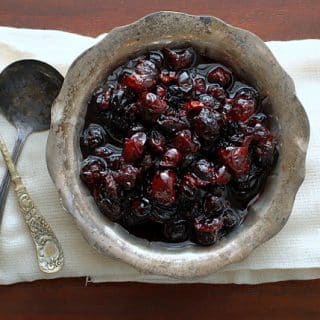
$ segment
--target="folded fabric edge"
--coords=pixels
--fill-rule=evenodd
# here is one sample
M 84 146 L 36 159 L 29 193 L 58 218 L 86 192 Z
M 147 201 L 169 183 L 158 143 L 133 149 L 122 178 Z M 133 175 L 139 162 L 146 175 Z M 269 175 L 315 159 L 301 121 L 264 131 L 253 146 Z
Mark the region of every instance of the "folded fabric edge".
M 279 282 L 279 281 L 310 280 L 320 278 L 320 268 L 308 269 L 303 268 L 301 269 L 289 269 L 281 270 L 283 269 L 248 270 L 227 271 L 211 275 L 211 276 L 198 280 L 181 280 L 144 275 L 139 276 L 135 275 L 113 275 L 110 277 L 98 276 L 88 277 L 87 282 L 99 283 L 106 282 L 136 282 L 147 283 L 170 284 L 194 284 L 198 283 L 205 284 L 232 284 L 253 285 L 257 284 Z
M 283 269 L 247 270 L 226 271 L 216 273 L 206 277 L 195 279 L 178 279 L 158 276 L 140 273 L 141 274 L 133 273 L 121 274 L 97 275 L 91 276 L 67 274 L 62 277 L 59 274 L 51 275 L 45 278 L 40 278 L 35 275 L 28 279 L 19 277 L 12 279 L 0 279 L 0 285 L 8 285 L 23 282 L 31 282 L 41 280 L 49 280 L 61 278 L 80 277 L 86 277 L 86 282 L 99 283 L 130 282 L 146 283 L 169 284 L 228 284 L 251 285 L 266 283 L 272 283 L 282 281 L 312 280 L 320 278 L 320 268 L 297 268 L 293 269 Z

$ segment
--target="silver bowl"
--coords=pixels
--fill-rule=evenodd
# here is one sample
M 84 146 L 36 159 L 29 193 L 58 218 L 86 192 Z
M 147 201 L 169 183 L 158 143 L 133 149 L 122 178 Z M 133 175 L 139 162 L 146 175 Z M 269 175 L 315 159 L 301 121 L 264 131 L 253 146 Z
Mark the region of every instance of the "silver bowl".
M 304 110 L 296 95 L 293 81 L 281 67 L 263 41 L 251 33 L 231 26 L 216 18 L 207 16 L 193 16 L 181 13 L 169 12 L 159 12 L 147 16 L 129 25 L 114 29 L 97 44 L 86 51 L 76 59 L 68 71 L 61 91 L 54 104 L 52 111 L 52 122 L 47 147 L 47 163 L 50 174 L 59 192 L 63 206 L 73 217 L 77 225 L 88 242 L 101 253 L 122 260 L 144 272 L 175 277 L 195 277 L 207 275 L 231 263 L 238 262 L 246 257 L 257 247 L 278 233 L 289 218 L 297 191 L 305 176 L 305 160 L 309 136 L 309 124 Z M 79 168 L 82 157 L 79 146 L 79 136 L 84 124 L 84 119 L 87 109 L 87 103 L 93 91 L 113 69 L 126 61 L 130 57 L 147 50 L 169 46 L 176 47 L 190 45 L 205 55 L 227 65 L 239 76 L 258 89 L 262 96 L 268 96 L 265 112 L 271 115 L 271 131 L 279 137 L 280 156 L 276 166 L 269 177 L 265 188 L 258 201 L 250 207 L 248 216 L 242 225 L 228 235 L 225 239 L 210 247 L 202 247 L 185 243 L 177 245 L 159 242 L 149 242 L 131 235 L 119 225 L 110 221 L 101 214 L 90 194 L 79 178 Z

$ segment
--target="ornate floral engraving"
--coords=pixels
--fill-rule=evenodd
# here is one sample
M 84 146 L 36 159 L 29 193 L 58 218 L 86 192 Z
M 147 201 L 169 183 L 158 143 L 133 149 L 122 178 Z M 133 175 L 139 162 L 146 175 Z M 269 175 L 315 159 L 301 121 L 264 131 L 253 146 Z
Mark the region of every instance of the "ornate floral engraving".
M 0 136 L 0 149 L 8 168 L 15 186 L 15 191 L 18 199 L 18 203 L 35 245 L 38 261 L 38 263 L 40 270 L 46 273 L 53 273 L 58 271 L 62 268 L 64 260 L 63 252 L 60 244 L 54 233 L 49 225 L 41 214 L 25 188 L 13 164 L 6 146 Z

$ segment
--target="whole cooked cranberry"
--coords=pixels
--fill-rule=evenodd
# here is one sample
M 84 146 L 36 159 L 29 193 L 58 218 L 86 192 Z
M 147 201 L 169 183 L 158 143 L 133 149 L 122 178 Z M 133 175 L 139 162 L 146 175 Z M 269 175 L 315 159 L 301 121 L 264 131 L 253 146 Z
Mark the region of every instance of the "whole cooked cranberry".
M 167 103 L 163 100 L 162 100 L 155 94 L 151 92 L 145 92 L 139 97 L 139 101 L 143 108 L 143 111 L 148 112 L 155 114 L 160 114 L 164 113 L 167 109 L 168 107 Z
M 200 146 L 200 144 L 194 136 L 193 138 L 191 131 L 189 130 L 184 130 L 177 132 L 177 133 L 174 138 L 173 143 L 176 148 L 182 153 L 184 154 L 191 153 L 195 153 L 199 150 Z
M 144 152 L 144 150 L 147 138 L 145 133 L 141 132 L 133 135 L 127 140 L 125 141 L 123 151 L 123 156 L 125 161 L 130 163 L 135 161 L 141 158 Z
M 104 129 L 98 124 L 91 123 L 85 130 L 84 130 L 80 138 L 80 142 L 82 147 L 86 150 L 92 150 L 102 145 L 106 142 L 106 133 Z
M 160 162 L 160 166 L 167 168 L 177 168 L 178 164 L 181 162 L 182 158 L 182 156 L 180 152 L 175 148 L 169 148 L 164 154 L 161 161 Z
M 224 89 L 223 89 L 220 85 L 212 84 L 207 87 L 207 94 L 208 94 L 213 97 L 220 101 L 224 101 L 226 97 L 226 93 Z
M 161 205 L 168 206 L 174 203 L 176 199 L 175 185 L 176 181 L 176 176 L 174 172 L 167 170 L 163 170 L 165 171 L 160 171 L 156 173 L 152 180 L 151 195 L 154 201 L 155 201 Z
M 219 135 L 220 127 L 219 122 L 221 119 L 221 117 L 219 113 L 215 111 L 211 110 L 207 108 L 203 108 L 199 114 L 198 116 L 194 117 L 193 122 L 194 129 L 198 136 L 205 140 L 213 140 Z
M 121 84 L 130 88 L 136 92 L 141 92 L 145 90 L 153 87 L 156 83 L 158 75 L 157 69 L 154 63 L 148 60 L 144 60 L 137 65 L 134 71 L 129 72 L 125 72 L 122 77 Z
M 231 228 L 232 228 L 239 224 L 240 220 L 239 216 L 236 212 L 236 211 L 231 208 L 226 208 L 221 215 L 224 226 L 224 227 Z
M 223 162 L 236 176 L 240 176 L 249 172 L 251 163 L 250 164 L 249 152 L 248 147 L 228 147 L 230 148 L 220 150 L 220 155 Z
M 163 84 L 167 85 L 177 80 L 177 73 L 174 71 L 166 69 L 165 69 L 161 71 L 160 76 L 160 80 L 161 80 Z
M 166 142 L 165 138 L 159 131 L 153 130 L 152 130 L 149 135 L 149 136 L 147 140 L 147 144 L 151 151 L 157 154 L 162 154 L 164 151 L 165 144 Z
M 147 198 L 143 197 L 142 199 L 138 199 L 133 201 L 131 205 L 131 213 L 138 218 L 140 218 L 145 217 L 149 215 L 151 211 L 151 206 L 150 202 Z
M 180 220 L 173 220 L 169 221 L 164 224 L 164 235 L 167 240 L 171 242 L 181 242 L 187 240 L 188 236 L 188 230 L 189 226 L 187 221 L 182 219 L 178 219 Z
M 232 108 L 229 114 L 230 119 L 236 121 L 245 121 L 249 119 L 254 113 L 256 108 L 256 100 L 253 98 L 243 94 L 241 94 L 236 96 L 233 100 L 231 104 Z
M 190 49 L 172 50 L 168 48 L 164 48 L 163 50 L 165 57 L 167 60 L 170 66 L 175 70 L 189 67 L 193 63 L 194 57 L 194 53 L 192 49 Z
M 205 106 L 205 104 L 203 102 L 195 100 L 191 100 L 184 105 L 184 109 L 185 109 L 189 117 L 194 117 L 192 116 L 198 115 Z
M 83 181 L 88 185 L 96 184 L 100 183 L 104 171 L 106 170 L 107 166 L 106 162 L 101 158 L 94 156 L 89 156 L 81 163 L 80 176 L 82 180 Z
M 195 233 L 196 242 L 202 245 L 210 245 L 214 243 L 218 240 L 219 232 L 223 227 L 223 223 L 220 219 L 216 218 L 196 218 L 193 224 L 194 229 Z
M 140 170 L 137 168 L 131 165 L 122 165 L 119 170 L 114 173 L 113 175 L 114 179 L 123 189 L 128 190 L 129 190 L 135 187 L 136 181 L 140 174 Z
M 142 117 L 142 120 L 146 123 L 155 123 L 159 116 L 165 113 L 168 108 L 167 102 L 165 100 L 161 100 L 157 95 L 151 92 L 145 92 L 140 95 L 138 103 L 140 113 Z
M 223 200 L 219 197 L 212 195 L 210 195 L 206 197 L 203 205 L 204 209 L 204 212 L 208 215 L 214 216 L 215 217 L 219 216 L 222 211 L 224 208 L 224 204 Z
M 229 85 L 232 78 L 231 73 L 227 70 L 224 68 L 220 67 L 216 67 L 209 71 L 209 72 L 207 76 L 208 81 L 211 83 L 216 83 L 222 86 L 223 87 L 225 87 Z
M 272 135 L 271 133 L 266 127 L 259 123 L 258 123 L 254 126 L 253 131 L 253 138 L 260 143 L 265 143 L 268 141 L 272 141 Z

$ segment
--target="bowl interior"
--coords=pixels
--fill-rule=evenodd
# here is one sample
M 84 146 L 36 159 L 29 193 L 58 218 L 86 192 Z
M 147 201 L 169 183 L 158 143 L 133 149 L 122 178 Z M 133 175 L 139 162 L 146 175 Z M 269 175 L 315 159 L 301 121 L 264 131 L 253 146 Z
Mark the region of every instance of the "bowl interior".
M 309 132 L 307 118 L 295 94 L 293 82 L 278 64 L 270 51 L 261 40 L 249 32 L 232 27 L 213 17 L 199 17 L 169 12 L 161 12 L 146 17 L 131 25 L 115 29 L 106 36 L 102 41 L 79 57 L 69 69 L 62 89 L 53 109 L 53 122 L 52 137 L 58 137 L 62 131 L 62 139 L 57 139 L 59 162 L 48 161 L 55 181 L 60 190 L 63 203 L 71 213 L 88 241 L 100 251 L 122 259 L 142 270 L 162 274 L 178 276 L 204 275 L 229 263 L 243 259 L 256 247 L 277 233 L 283 226 L 289 217 L 297 190 L 304 176 L 304 164 Z M 248 216 L 243 224 L 218 243 L 210 247 L 202 247 L 188 243 L 176 244 L 152 242 L 133 236 L 119 225 L 110 221 L 101 214 L 84 184 L 80 181 L 79 174 L 81 156 L 79 140 L 80 133 L 83 128 L 88 102 L 95 88 L 117 67 L 125 62 L 130 58 L 148 50 L 161 48 L 165 46 L 174 47 L 191 46 L 204 55 L 226 65 L 240 78 L 257 89 L 264 99 L 264 111 L 271 116 L 270 126 L 273 133 L 279 140 L 280 155 L 276 166 L 267 180 L 266 186 L 258 201 L 250 207 Z M 52 140 L 51 148 L 56 148 L 55 140 Z
M 227 47 L 219 45 L 219 43 L 214 43 L 202 42 L 198 40 L 178 40 L 170 41 L 166 39 L 158 39 L 153 43 L 149 43 L 136 49 L 134 47 L 124 55 L 120 55 L 106 68 L 104 60 L 100 62 L 101 66 L 96 66 L 100 72 L 95 73 L 95 78 L 90 78 L 91 82 L 90 89 L 85 93 L 79 116 L 79 124 L 76 128 L 75 133 L 75 137 L 79 137 L 84 125 L 84 119 L 87 112 L 87 104 L 95 88 L 115 69 L 132 58 L 152 50 L 160 49 L 164 47 L 176 48 L 193 47 L 196 51 L 202 55 L 212 59 L 229 67 L 239 79 L 251 85 L 257 89 L 261 97 L 266 97 L 263 107 L 263 111 L 270 116 L 270 125 L 272 133 L 279 138 L 280 142 L 279 146 L 281 155 L 281 138 L 279 128 L 278 116 L 274 112 L 273 105 L 277 103 L 275 98 L 267 96 L 267 91 L 270 85 L 265 76 L 259 76 L 256 69 L 250 63 L 250 69 L 243 65 L 237 56 L 232 56 Z M 253 224 L 255 220 L 259 219 L 263 206 L 273 197 L 273 193 L 277 191 L 273 188 L 267 186 L 276 184 L 280 166 L 276 165 L 266 183 L 265 189 L 261 194 L 257 202 L 250 206 L 248 216 L 242 225 L 244 226 Z M 117 233 L 127 238 L 131 238 L 130 241 L 138 241 L 148 246 L 147 240 L 138 238 L 130 234 L 121 226 L 111 222 L 101 214 L 98 208 L 94 214 L 98 214 L 105 223 L 115 228 Z M 173 250 L 182 250 L 189 249 L 194 246 L 194 250 L 206 250 L 190 242 L 189 240 L 185 242 L 175 244 L 171 243 L 153 242 L 153 246 L 159 246 Z M 78 177 L 78 182 L 81 186 L 82 192 L 91 197 L 86 187 Z M 78 143 L 74 145 L 75 149 L 75 154 L 81 154 L 80 149 L 80 144 L 78 139 Z M 83 159 L 80 155 L 77 160 L 77 172 L 80 172 L 80 164 Z M 232 236 L 233 230 L 227 237 Z

